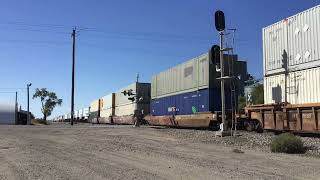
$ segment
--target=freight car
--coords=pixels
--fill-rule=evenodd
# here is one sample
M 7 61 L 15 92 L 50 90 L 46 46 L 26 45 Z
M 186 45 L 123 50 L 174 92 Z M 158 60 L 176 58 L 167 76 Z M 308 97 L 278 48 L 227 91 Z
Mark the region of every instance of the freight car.
M 221 111 L 220 81 L 218 79 L 220 72 L 216 69 L 217 61 L 210 56 L 208 52 L 204 54 L 156 75 L 152 76 L 151 93 L 151 115 L 145 117 L 146 121 L 152 125 L 178 126 L 181 127 L 199 127 L 204 128 L 219 122 Z M 237 95 L 243 92 L 243 84 L 248 78 L 246 62 L 242 61 L 238 61 L 237 55 L 230 55 L 224 54 L 226 74 L 233 78 L 232 80 L 226 81 L 225 91 L 227 112 L 231 119 L 232 114 L 237 106 Z
M 320 99 L 320 45 L 319 47 L 320 38 L 319 34 L 320 28 L 318 19 L 320 16 L 320 5 L 302 12 L 271 25 L 263 29 L 263 51 L 264 73 L 264 104 L 260 105 L 250 106 L 246 108 L 246 114 L 248 118 L 249 126 L 253 126 L 258 125 L 267 130 L 278 130 L 302 132 L 320 132 L 319 121 Z
M 103 124 L 134 124 L 135 122 L 134 118 L 135 110 L 139 111 L 142 114 L 149 114 L 150 110 L 150 83 L 143 83 L 137 82 L 130 85 L 115 92 L 93 101 L 90 105 L 89 121 L 92 123 Z M 125 96 L 127 95 L 123 92 L 130 90 L 134 92 L 136 97 L 139 97 L 139 100 L 131 101 L 129 96 Z

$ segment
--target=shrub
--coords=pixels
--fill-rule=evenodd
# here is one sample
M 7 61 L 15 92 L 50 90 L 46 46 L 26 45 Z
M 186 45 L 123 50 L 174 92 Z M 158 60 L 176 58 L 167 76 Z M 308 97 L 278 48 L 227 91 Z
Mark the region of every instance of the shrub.
M 304 145 L 302 141 L 299 137 L 292 135 L 294 134 L 288 133 L 283 133 L 285 134 L 281 134 L 274 138 L 272 142 L 271 143 L 271 150 L 272 152 L 281 153 L 286 153 L 293 154 L 304 153 L 305 151 Z

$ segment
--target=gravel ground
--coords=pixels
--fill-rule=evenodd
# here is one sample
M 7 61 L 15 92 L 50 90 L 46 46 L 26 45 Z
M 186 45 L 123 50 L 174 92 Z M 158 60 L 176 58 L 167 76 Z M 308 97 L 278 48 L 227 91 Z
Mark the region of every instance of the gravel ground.
M 261 134 L 240 132 L 241 136 L 236 137 L 214 138 L 215 132 L 206 130 L 191 130 L 153 127 L 134 128 L 130 126 L 101 126 L 79 125 L 72 127 L 62 124 L 46 126 L 0 126 L 0 180 L 23 179 L 23 180 L 44 179 L 147 179 L 242 179 L 320 179 L 320 159 L 316 156 L 277 154 L 269 152 L 268 145 L 274 135 L 270 133 Z M 315 146 L 319 147 L 319 140 L 311 138 L 302 139 Z
M 256 150 L 266 152 L 270 152 L 270 144 L 272 140 L 276 136 L 274 132 L 267 132 L 261 133 L 242 131 L 237 131 L 237 137 L 233 137 L 215 138 L 215 131 L 202 130 L 178 129 L 171 128 L 167 133 L 179 137 L 182 141 L 182 139 L 194 142 L 200 142 L 210 144 L 215 144 L 238 148 L 239 149 L 252 150 Z M 316 156 L 320 157 L 320 137 L 300 137 L 307 149 L 306 155 L 311 156 Z M 162 131 L 167 131 L 166 129 Z

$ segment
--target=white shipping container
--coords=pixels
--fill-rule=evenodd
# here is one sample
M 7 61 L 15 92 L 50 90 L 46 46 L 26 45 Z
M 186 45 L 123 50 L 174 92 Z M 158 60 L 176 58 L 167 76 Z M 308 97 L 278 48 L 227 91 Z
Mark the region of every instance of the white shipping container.
M 15 124 L 16 112 L 15 107 L 16 109 L 15 105 L 5 104 L 0 104 L 0 124 L 6 124 L 13 125 Z
M 136 92 L 136 83 L 133 83 L 129 85 L 123 88 L 122 88 L 115 93 L 115 106 L 123 105 L 132 103 L 131 100 L 128 100 L 128 96 L 126 96 L 122 93 L 124 90 L 128 90 L 132 89 L 135 94 Z
M 153 76 L 152 78 L 151 97 L 154 98 L 168 96 L 178 93 L 195 91 L 195 90 L 207 88 L 209 87 L 209 57 L 208 52 L 204 54 L 172 68 Z
M 83 113 L 82 113 L 84 118 L 87 119 L 89 116 L 89 108 L 83 108 Z
M 105 110 L 113 108 L 112 107 L 112 103 L 113 99 L 112 98 L 112 94 L 108 94 L 110 95 L 107 95 L 103 97 L 102 98 L 102 110 Z
M 267 77 L 264 78 L 264 98 L 265 104 L 284 102 L 287 97 L 287 102 L 291 104 L 320 103 L 320 67 L 317 68 L 310 69 L 293 72 L 290 72 L 286 78 L 284 74 Z
M 129 98 L 129 96 L 125 96 L 122 92 L 125 90 L 133 90 L 133 93 L 137 94 L 138 97 L 143 97 L 143 102 L 145 103 L 149 103 L 150 101 L 150 90 L 151 86 L 150 83 L 133 83 L 119 90 L 115 93 L 115 106 L 130 104 L 133 102 L 127 98 Z
M 287 57 L 288 70 L 291 71 L 301 70 L 315 67 L 320 66 L 320 38 L 319 34 L 320 30 L 320 5 L 312 8 L 278 22 L 263 29 L 263 49 L 264 71 L 264 75 L 270 75 L 276 73 L 283 72 L 284 70 L 282 61 L 283 57 Z
M 131 104 L 127 104 L 118 106 L 115 107 L 115 116 L 125 116 L 132 115 L 134 114 L 135 106 L 137 104 L 133 103 L 129 103 Z

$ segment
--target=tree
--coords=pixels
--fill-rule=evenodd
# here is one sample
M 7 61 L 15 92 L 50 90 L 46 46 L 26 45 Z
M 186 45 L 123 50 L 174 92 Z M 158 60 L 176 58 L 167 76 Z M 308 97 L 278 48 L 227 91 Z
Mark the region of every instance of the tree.
M 264 95 L 263 84 L 259 84 L 253 89 L 252 94 L 252 103 L 255 104 L 263 104 L 264 102 Z
M 42 89 L 37 88 L 34 95 L 33 94 L 33 99 L 38 98 L 40 98 L 42 105 L 42 106 L 41 110 L 43 114 L 43 118 L 46 122 L 47 116 L 48 118 L 51 114 L 53 110 L 57 105 L 61 106 L 62 102 L 62 99 L 59 99 L 55 93 L 53 92 L 48 91 L 46 88 L 40 88 Z

